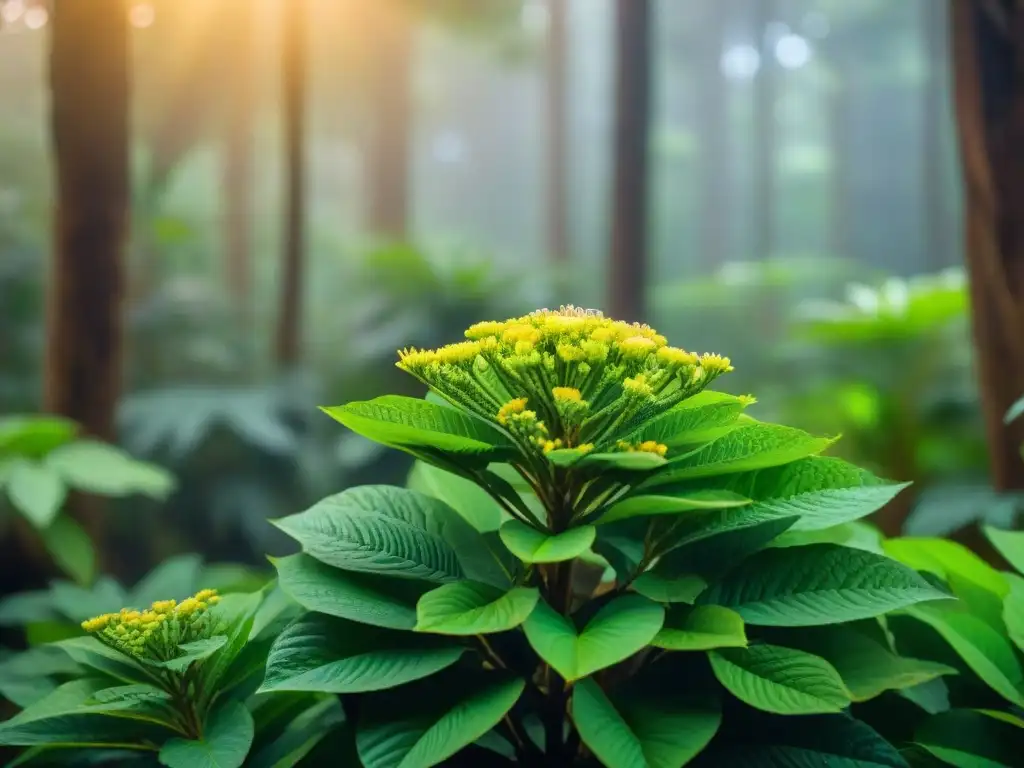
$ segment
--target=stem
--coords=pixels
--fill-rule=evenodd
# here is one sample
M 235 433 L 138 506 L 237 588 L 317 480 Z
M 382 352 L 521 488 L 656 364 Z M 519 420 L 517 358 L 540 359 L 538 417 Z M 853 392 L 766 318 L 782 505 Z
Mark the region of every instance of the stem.
M 545 740 L 545 749 L 549 762 L 554 766 L 564 766 L 572 756 L 565 754 L 564 728 L 567 697 L 567 683 L 555 670 L 548 666 L 546 672 L 547 699 L 544 714 Z M 548 590 L 547 599 L 552 608 L 563 616 L 568 616 L 571 608 L 573 560 L 553 564 L 548 570 Z

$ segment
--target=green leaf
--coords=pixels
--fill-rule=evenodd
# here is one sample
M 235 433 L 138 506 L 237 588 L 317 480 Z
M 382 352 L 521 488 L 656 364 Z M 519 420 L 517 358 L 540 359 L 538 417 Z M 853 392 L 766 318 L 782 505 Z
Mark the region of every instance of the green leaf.
M 32 414 L 34 415 L 15 415 L 0 417 L 0 454 L 24 456 L 31 458 L 40 458 L 58 446 L 73 438 L 78 429 L 77 424 L 63 417 Z
M 304 552 L 329 565 L 349 571 L 371 573 L 443 583 L 460 579 L 464 575 L 455 551 L 445 539 L 444 530 L 456 513 L 443 502 L 415 491 L 386 485 L 359 486 L 323 499 L 305 512 L 273 521 L 276 526 L 302 544 Z
M 865 723 L 843 714 L 798 717 L 762 716 L 752 724 L 744 721 L 742 729 L 735 732 L 738 738 L 722 739 L 712 748 L 703 753 L 692 768 L 909 768 L 908 764 L 896 749 Z
M 947 665 L 898 655 L 891 650 L 886 641 L 884 632 L 876 621 L 867 620 L 836 626 L 802 628 L 797 632 L 787 633 L 784 638 L 787 645 L 812 653 L 823 658 L 835 667 L 855 702 L 867 701 L 889 690 L 899 690 L 919 685 L 942 676 L 957 674 L 957 670 Z
M 105 645 L 94 637 L 84 636 L 60 641 L 54 645 L 62 650 L 76 663 L 95 670 L 115 679 L 130 683 L 149 683 L 152 679 L 152 674 L 131 658 Z
M 950 598 L 914 571 L 888 558 L 865 551 L 825 544 L 791 548 L 763 550 L 743 563 L 700 595 L 697 604 L 715 604 L 733 608 L 750 624 L 770 626 L 810 626 L 839 623 L 877 616 L 924 601 Z
M 986 536 L 999 553 L 1020 573 L 1024 575 L 1024 531 L 1008 531 L 995 528 L 991 526 L 984 526 L 983 529 Z
M 872 525 L 858 521 L 854 521 L 819 530 L 786 531 L 770 543 L 770 547 L 789 547 L 820 543 L 830 543 L 852 548 L 861 549 L 879 554 L 883 554 L 881 533 Z
M 60 580 L 51 582 L 51 595 L 53 606 L 65 617 L 76 625 L 89 618 L 105 613 L 113 613 L 119 611 L 123 606 L 132 604 L 127 599 L 123 588 L 114 580 L 108 576 L 102 576 L 90 587 L 83 587 L 71 582 Z
M 238 702 L 230 702 L 213 714 L 206 726 L 202 740 L 190 740 L 175 738 L 168 740 L 159 752 L 160 763 L 171 768 L 240 768 L 244 763 L 254 738 L 254 725 L 252 717 L 244 705 Z
M 201 661 L 208 658 L 225 645 L 229 639 L 224 635 L 217 635 L 210 638 L 178 645 L 178 650 L 185 651 L 182 655 L 156 665 L 182 674 L 194 662 Z
M 595 539 L 596 529 L 589 525 L 572 528 L 559 534 L 551 534 L 540 531 L 517 520 L 509 520 L 504 523 L 499 532 L 502 541 L 509 550 L 524 563 L 553 563 L 574 559 L 590 549 Z
M 216 649 L 202 668 L 204 685 L 214 690 L 231 669 L 233 663 L 242 653 L 250 637 L 257 613 L 266 594 L 261 591 L 249 594 L 232 594 L 224 595 L 213 611 L 215 619 L 225 625 L 227 639 L 222 648 Z
M 640 594 L 654 601 L 664 603 L 680 603 L 693 604 L 697 597 L 707 587 L 707 582 L 700 576 L 691 574 L 675 577 L 665 576 L 653 571 L 647 571 L 639 576 L 632 584 L 633 589 Z
M 360 693 L 391 688 L 431 675 L 455 663 L 467 649 L 444 639 L 412 635 L 404 632 L 373 627 L 319 614 L 306 614 L 287 627 L 275 641 L 268 656 L 266 677 L 260 691 L 312 691 L 337 694 Z
M 401 688 L 368 695 L 361 699 L 356 738 L 359 757 L 365 768 L 425 768 L 438 765 L 491 730 L 514 705 L 525 687 L 524 681 L 493 674 L 470 679 L 463 670 L 427 679 Z
M 677 768 L 687 763 L 705 748 L 717 731 L 722 719 L 718 701 L 689 696 L 667 688 L 638 691 L 631 689 L 616 691 L 609 697 L 593 679 L 580 681 L 574 688 L 571 703 L 571 715 L 583 742 L 607 768 Z
M 25 708 L 47 696 L 58 686 L 57 678 L 81 677 L 83 671 L 66 654 L 51 645 L 32 647 L 25 651 L 4 656 L 0 662 L 0 696 L 20 707 Z
M 1012 768 L 1020 764 L 1020 758 L 1024 751 L 1024 728 L 1001 718 L 998 713 L 976 710 L 956 709 L 929 717 L 919 726 L 915 734 L 915 742 L 946 764 L 960 768 Z
M 443 585 L 424 594 L 419 600 L 416 607 L 417 620 L 415 631 L 460 636 L 495 633 L 510 630 L 522 624 L 534 609 L 540 595 L 536 588 L 518 587 L 503 591 L 492 586 L 475 582 L 464 581 Z
M 422 492 L 447 504 L 477 530 L 481 532 L 497 531 L 507 516 L 495 499 L 476 483 L 422 461 L 417 461 L 414 465 L 407 484 L 410 489 Z
M 803 715 L 839 712 L 849 705 L 850 700 L 842 680 L 835 668 L 822 658 L 798 650 L 765 644 L 743 648 L 721 649 L 708 652 L 709 658 L 715 675 L 721 684 L 742 701 L 759 710 L 786 715 Z
M 186 554 L 165 560 L 137 583 L 131 593 L 129 604 L 141 606 L 145 606 L 159 600 L 166 599 L 171 595 L 186 595 L 193 594 L 201 588 L 199 584 L 202 567 L 202 558 L 195 554 Z
M 1013 648 L 1006 637 L 981 618 L 965 611 L 960 605 L 917 605 L 908 609 L 910 615 L 930 626 L 951 646 L 967 665 L 974 672 L 999 695 L 1018 706 L 1024 706 L 1024 672 Z
M 69 516 L 58 514 L 49 526 L 40 532 L 44 545 L 56 564 L 78 584 L 84 586 L 92 583 L 96 576 L 96 554 L 91 540 L 82 527 Z
M 669 609 L 663 626 L 651 643 L 655 647 L 675 651 L 700 651 L 721 648 L 747 647 L 747 641 L 743 619 L 738 614 L 731 610 L 717 606 L 702 606 L 696 607 L 676 605 Z
M 496 457 L 514 451 L 514 446 L 506 435 L 493 426 L 462 411 L 423 400 L 400 396 L 388 395 L 369 401 L 355 402 L 340 406 L 320 408 L 326 413 L 356 433 L 380 443 L 401 448 L 425 447 L 451 453 Z
M 646 423 L 642 428 L 626 439 L 633 443 L 652 441 L 663 444 L 672 449 L 704 443 L 720 438 L 733 429 L 739 416 L 751 400 L 705 390 Z
M 307 555 L 294 555 L 271 561 L 277 570 L 280 586 L 285 592 L 306 609 L 374 626 L 411 630 L 416 624 L 416 604 L 420 596 L 433 586 L 427 583 L 345 572 L 326 565 Z
M 246 768 L 292 768 L 297 765 L 330 734 L 336 730 L 344 723 L 345 717 L 339 699 L 331 698 L 316 702 L 291 721 L 280 735 L 249 758 Z M 339 760 L 338 765 L 348 765 L 335 755 Z
M 782 465 L 822 452 L 834 442 L 834 438 L 816 438 L 800 430 L 780 425 L 763 423 L 750 420 L 709 444 L 683 456 L 671 460 L 666 468 L 644 483 L 647 487 L 697 478 L 757 470 Z
M 600 525 L 640 516 L 669 515 L 687 511 L 721 509 L 741 507 L 750 503 L 749 499 L 729 491 L 710 489 L 703 489 L 677 495 L 659 494 L 646 494 L 630 496 L 611 506 L 598 520 Z
M 66 488 L 60 477 L 50 468 L 43 464 L 27 460 L 17 460 L 8 469 L 5 484 L 8 496 L 13 506 L 20 512 L 38 529 L 45 529 L 54 521 L 66 497 Z
M 1024 578 L 1007 572 L 1005 576 L 1011 588 L 1004 601 L 1003 618 L 1009 637 L 1021 651 L 1024 651 Z
M 68 485 L 79 490 L 100 495 L 117 497 L 138 494 L 159 500 L 167 498 L 174 489 L 175 483 L 172 475 L 162 468 L 135 459 L 117 447 L 93 440 L 82 440 L 60 446 L 46 456 L 46 465 Z
M 621 452 L 597 453 L 585 453 L 571 465 L 575 468 L 606 471 L 614 471 L 645 472 L 659 468 L 667 464 L 667 460 L 658 454 L 645 451 L 623 451 Z
M 569 619 L 556 612 L 545 601 L 540 601 L 523 626 L 527 638 L 537 654 L 569 682 L 584 678 L 630 657 L 650 644 L 662 626 L 665 613 L 663 607 L 637 594 L 616 598 L 600 609 L 579 633 Z

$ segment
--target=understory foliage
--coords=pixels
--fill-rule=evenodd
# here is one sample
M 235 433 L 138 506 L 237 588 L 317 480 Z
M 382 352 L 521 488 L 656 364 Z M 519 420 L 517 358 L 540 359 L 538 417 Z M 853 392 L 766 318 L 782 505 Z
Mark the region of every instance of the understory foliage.
M 274 524 L 301 545 L 301 553 L 275 559 L 278 587 L 247 595 L 197 594 L 178 603 L 163 599 L 85 621 L 89 635 L 55 643 L 75 663 L 68 680 L 0 727 L 0 743 L 30 746 L 28 757 L 130 755 L 175 766 L 360 766 L 370 768 L 605 765 L 609 768 L 677 768 L 681 766 L 899 768 L 936 765 L 1013 767 L 1023 750 L 1020 576 L 998 571 L 950 541 L 883 538 L 860 520 L 891 501 L 905 487 L 823 453 L 835 441 L 748 416 L 753 400 L 707 388 L 732 369 L 728 358 L 674 348 L 653 329 L 566 307 L 470 327 L 465 340 L 434 350 L 404 349 L 398 366 L 430 387 L 427 399 L 394 396 L 323 409 L 351 431 L 417 459 L 407 487 L 367 485 L 347 489 Z M 1018 569 L 1024 560 L 1019 534 L 990 531 L 994 543 Z

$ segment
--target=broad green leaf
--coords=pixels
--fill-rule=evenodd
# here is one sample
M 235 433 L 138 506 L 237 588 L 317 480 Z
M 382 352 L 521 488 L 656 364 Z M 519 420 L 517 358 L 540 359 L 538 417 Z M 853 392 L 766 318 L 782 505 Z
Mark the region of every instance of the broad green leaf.
M 31 458 L 41 458 L 58 446 L 72 439 L 78 430 L 77 424 L 65 418 L 56 416 L 32 414 L 33 415 L 15 415 L 0 417 L 0 455 L 13 455 Z
M 960 605 L 935 604 L 915 606 L 907 609 L 910 615 L 932 627 L 956 652 L 970 668 L 999 695 L 1018 706 L 1024 706 L 1024 672 L 1012 646 L 1006 637 L 981 618 L 965 611 Z
M 76 663 L 95 670 L 115 679 L 130 683 L 147 683 L 153 679 L 153 674 L 131 658 L 105 645 L 94 637 L 84 636 L 60 641 L 54 645 L 61 649 Z
M 74 745 L 78 747 L 135 744 L 148 740 L 162 740 L 169 732 L 161 726 L 127 717 L 113 717 L 103 714 L 103 704 L 97 710 L 87 704 L 96 693 L 110 686 L 108 681 L 95 679 L 79 679 L 58 686 L 52 693 L 0 724 L 0 745 L 30 746 L 37 745 Z
M 422 461 L 417 461 L 410 474 L 407 485 L 411 489 L 427 494 L 447 504 L 477 530 L 481 532 L 497 531 L 508 515 L 501 508 L 497 501 L 476 483 Z
M 172 700 L 170 694 L 152 685 L 138 684 L 118 686 L 103 689 L 96 692 L 88 703 L 108 706 L 112 711 L 119 707 L 128 706 L 139 701 L 149 701 L 168 702 Z
M 36 590 L 24 592 L 14 593 L 0 598 L 0 626 L 9 627 L 18 627 L 37 622 L 57 621 L 61 618 L 53 603 L 53 596 L 51 590 Z
M 607 768 L 677 768 L 687 763 L 705 748 L 717 731 L 722 719 L 718 701 L 685 695 L 663 686 L 659 689 L 615 691 L 610 698 L 593 679 L 579 681 L 574 688 L 570 706 L 571 716 L 583 742 Z
M 114 580 L 108 576 L 102 576 L 90 587 L 83 587 L 77 584 L 62 580 L 52 581 L 50 591 L 53 606 L 66 618 L 75 624 L 100 614 L 117 612 L 126 605 L 136 605 L 127 599 L 124 589 Z
M 455 551 L 466 579 L 484 583 L 503 589 L 512 586 L 522 569 L 522 564 L 508 549 L 501 540 L 498 531 L 490 531 L 482 534 L 460 518 L 456 518 L 445 528 L 445 538 Z
M 1021 651 L 1024 651 L 1024 578 L 1010 573 L 1003 574 L 1011 587 L 1004 601 L 1003 618 L 1009 637 Z
M 693 604 L 697 597 L 706 587 L 707 583 L 702 577 L 692 574 L 675 577 L 662 575 L 652 571 L 647 571 L 639 576 L 632 584 L 632 588 L 640 594 L 654 601 L 664 603 L 680 603 Z
M 306 553 L 326 564 L 349 571 L 379 574 L 444 583 L 462 578 L 463 572 L 455 551 L 444 538 L 444 529 L 456 513 L 441 501 L 411 490 L 385 485 L 372 485 L 352 488 L 322 500 L 304 512 L 273 521 L 275 525 L 300 543 Z
M 985 525 L 983 529 L 986 536 L 992 544 L 999 552 L 1019 573 L 1024 574 L 1024 531 L 1008 531 Z
M 252 717 L 244 705 L 238 702 L 230 702 L 212 714 L 200 740 L 170 739 L 164 744 L 159 754 L 161 764 L 174 768 L 240 768 L 244 763 L 254 738 L 254 726 Z
M 195 554 L 185 554 L 165 560 L 137 583 L 131 593 L 130 604 L 140 606 L 149 605 L 155 601 L 162 600 L 174 595 L 189 595 L 208 585 L 199 583 L 202 566 L 202 558 Z
M 509 550 L 524 563 L 553 563 L 574 559 L 590 549 L 595 539 L 596 529 L 589 524 L 570 529 L 559 534 L 550 534 L 540 531 L 517 520 L 509 520 L 502 525 L 499 533 L 502 541 Z
M 664 457 L 655 453 L 643 451 L 624 451 L 620 452 L 596 453 L 586 453 L 573 463 L 573 468 L 606 471 L 647 472 L 664 466 L 668 463 Z
M 956 709 L 929 717 L 920 725 L 915 733 L 915 742 L 944 763 L 959 768 L 1013 768 L 1019 765 L 1021 757 L 1024 753 L 1024 728 L 997 716 L 1003 714 L 977 710 Z
M 250 637 L 256 615 L 265 596 L 263 591 L 247 594 L 225 594 L 211 612 L 218 623 L 223 623 L 225 628 L 226 642 L 211 655 L 202 667 L 204 685 L 214 690 L 226 676 L 235 661 L 242 653 Z M 201 653 L 202 649 L 194 649 Z
M 56 564 L 79 585 L 87 585 L 92 583 L 96 575 L 96 553 L 91 540 L 82 527 L 69 516 L 58 514 L 49 526 L 40 532 L 44 545 Z
M 67 490 L 59 475 L 46 465 L 28 460 L 18 460 L 8 468 L 5 486 L 7 494 L 13 506 L 20 512 L 38 529 L 45 529 L 53 522 L 65 500 Z
M 515 704 L 525 687 L 524 680 L 491 674 L 470 679 L 463 670 L 420 681 L 404 687 L 368 695 L 360 700 L 360 714 L 356 735 L 358 754 L 364 768 L 425 768 L 438 765 L 491 730 Z
M 903 537 L 884 541 L 883 546 L 885 553 L 914 569 L 935 574 L 948 583 L 954 594 L 963 601 L 978 615 L 1002 632 L 1002 616 L 1003 598 L 1009 593 L 1009 587 L 1003 575 L 961 544 L 943 539 Z
M 668 610 L 663 627 L 651 642 L 653 646 L 672 651 L 700 651 L 721 648 L 741 648 L 747 645 L 744 623 L 741 617 L 732 610 L 716 606 L 704 606 L 694 607 L 682 605 L 675 605 Z
M 517 587 L 504 591 L 488 585 L 469 581 L 463 581 L 444 585 L 424 594 L 419 600 L 416 607 L 416 631 L 461 636 L 496 633 L 512 629 L 523 623 L 534 609 L 540 596 L 537 588 Z
M 274 642 L 267 660 L 266 676 L 260 691 L 313 691 L 337 694 L 366 692 L 392 688 L 433 674 L 455 663 L 467 649 L 446 639 L 418 636 L 404 632 L 373 627 L 319 614 L 306 614 L 287 627 Z
M 369 401 L 355 402 L 340 406 L 321 408 L 324 412 L 353 431 L 371 440 L 395 447 L 425 447 L 446 452 L 471 455 L 497 455 L 513 451 L 514 447 L 509 438 L 495 427 L 462 411 L 423 400 L 401 396 L 389 395 Z
M 416 624 L 416 605 L 418 598 L 433 586 L 428 583 L 346 572 L 326 565 L 307 555 L 302 554 L 271 560 L 277 570 L 280 586 L 285 592 L 306 609 L 374 626 L 411 630 Z
M 628 438 L 629 442 L 637 443 L 651 440 L 665 445 L 670 449 L 701 444 L 720 438 L 735 427 L 738 417 L 752 400 L 706 390 L 690 398 L 650 421 Z
M 274 740 L 251 755 L 247 763 L 247 768 L 292 768 L 297 765 L 330 734 L 340 727 L 345 722 L 345 716 L 338 698 L 334 697 L 317 702 L 292 720 Z M 339 755 L 334 754 L 338 761 L 337 765 L 347 765 Z
M 165 499 L 174 489 L 175 483 L 172 475 L 162 468 L 135 459 L 117 447 L 93 440 L 81 440 L 60 446 L 46 456 L 45 463 L 53 471 L 70 487 L 87 492 L 105 496 L 124 496 L 139 494 L 159 500 Z
M 757 470 L 781 465 L 820 453 L 834 442 L 834 438 L 816 438 L 798 429 L 750 420 L 716 440 L 686 455 L 672 459 L 666 467 L 643 484 L 647 487 L 697 478 Z
M 639 516 L 670 515 L 688 511 L 724 509 L 744 506 L 750 503 L 749 499 L 726 490 L 703 489 L 677 495 L 659 494 L 646 494 L 630 496 L 614 504 L 596 521 L 600 524 L 605 524 Z
M 872 525 L 857 520 L 828 528 L 815 530 L 788 530 L 772 541 L 769 546 L 776 547 L 789 547 L 820 543 L 830 543 L 852 548 L 861 549 L 879 554 L 883 554 L 881 533 Z
M 876 621 L 867 620 L 841 625 L 807 628 L 787 633 L 784 638 L 785 644 L 824 658 L 837 670 L 855 702 L 867 701 L 889 690 L 899 690 L 919 685 L 941 676 L 957 674 L 957 670 L 944 664 L 896 655 L 887 644 L 883 631 Z
M 5 655 L 0 662 L 0 696 L 22 708 L 27 707 L 48 695 L 57 687 L 56 678 L 82 677 L 82 669 L 59 649 L 49 645 L 30 648 L 26 651 Z
M 194 662 L 201 661 L 208 658 L 227 644 L 228 638 L 224 635 L 217 635 L 210 638 L 178 645 L 178 649 L 185 652 L 180 656 L 160 663 L 157 665 L 182 674 Z
M 527 638 L 537 654 L 569 682 L 579 680 L 626 659 L 646 647 L 661 629 L 665 613 L 663 607 L 639 595 L 628 595 L 614 599 L 598 611 L 579 633 L 570 620 L 556 612 L 544 601 L 539 602 L 523 626 Z
M 708 654 L 715 675 L 721 684 L 740 700 L 762 711 L 788 715 L 803 715 L 839 712 L 849 705 L 850 700 L 842 680 L 835 668 L 822 658 L 802 651 L 765 644 L 748 647 L 714 650 Z
M 734 733 L 739 738 L 723 739 L 700 756 L 692 768 L 910 768 L 899 751 L 864 722 L 843 714 L 829 714 L 798 717 L 762 716 L 754 724 L 744 723 L 742 729 Z
M 750 624 L 772 626 L 810 626 L 839 623 L 877 616 L 924 601 L 950 598 L 914 571 L 888 558 L 865 551 L 826 544 L 792 548 L 764 550 L 747 560 L 699 596 L 697 603 L 722 605 L 734 609 Z

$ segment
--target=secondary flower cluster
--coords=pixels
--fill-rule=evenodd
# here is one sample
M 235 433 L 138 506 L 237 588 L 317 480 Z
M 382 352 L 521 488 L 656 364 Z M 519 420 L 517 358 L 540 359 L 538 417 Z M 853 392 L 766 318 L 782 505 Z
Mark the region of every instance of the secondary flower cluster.
M 215 589 L 205 589 L 179 603 L 174 600 L 157 601 L 149 608 L 142 611 L 126 608 L 118 612 L 101 615 L 82 622 L 82 628 L 116 650 L 129 655 L 154 661 L 166 661 L 180 655 L 179 645 L 209 638 L 220 630 L 209 611 L 220 599 Z
M 611 320 L 596 311 L 564 306 L 555 311 L 544 309 L 501 322 L 489 321 L 476 324 L 466 331 L 467 340 L 433 350 L 401 349 L 398 365 L 454 404 L 504 427 L 522 446 L 548 451 L 563 448 L 665 452 L 664 445 L 629 440 L 639 425 L 702 390 L 718 376 L 733 369 L 728 359 L 715 354 L 699 355 L 667 344 L 666 339 L 647 325 Z

